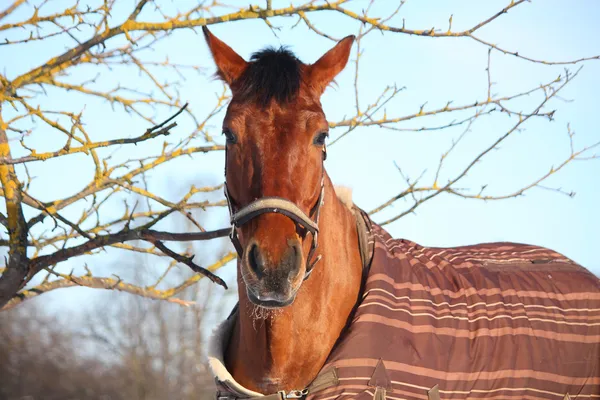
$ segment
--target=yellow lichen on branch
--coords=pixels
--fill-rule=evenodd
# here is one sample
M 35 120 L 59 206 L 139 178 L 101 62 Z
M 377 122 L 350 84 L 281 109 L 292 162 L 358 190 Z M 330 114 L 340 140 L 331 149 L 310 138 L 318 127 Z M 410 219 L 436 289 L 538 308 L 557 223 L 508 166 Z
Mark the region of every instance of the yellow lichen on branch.
M 27 300 L 56 289 L 72 287 L 84 287 L 96 289 L 114 290 L 128 293 L 147 298 L 157 300 L 165 300 L 177 304 L 187 306 L 194 304 L 174 297 L 184 290 L 200 281 L 204 276 L 199 274 L 195 274 L 186 279 L 181 283 L 174 287 L 162 290 L 156 289 L 156 284 L 150 286 L 142 287 L 125 282 L 119 278 L 97 277 L 90 274 L 78 276 L 63 274 L 52 271 L 49 273 L 58 279 L 44 282 L 30 289 L 24 290 L 20 292 L 3 306 L 0 311 L 4 311 L 12 308 Z M 211 265 L 207 269 L 213 272 L 235 259 L 237 254 L 230 252 Z

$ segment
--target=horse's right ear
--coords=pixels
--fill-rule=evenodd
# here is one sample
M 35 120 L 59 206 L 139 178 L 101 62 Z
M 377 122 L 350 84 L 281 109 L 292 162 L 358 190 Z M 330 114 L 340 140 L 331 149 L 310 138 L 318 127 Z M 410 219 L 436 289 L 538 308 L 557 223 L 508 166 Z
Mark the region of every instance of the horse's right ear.
M 218 70 L 217 73 L 221 79 L 231 86 L 232 83 L 239 78 L 246 68 L 248 63 L 232 49 L 226 44 L 213 35 L 205 25 L 202 29 L 206 40 Z

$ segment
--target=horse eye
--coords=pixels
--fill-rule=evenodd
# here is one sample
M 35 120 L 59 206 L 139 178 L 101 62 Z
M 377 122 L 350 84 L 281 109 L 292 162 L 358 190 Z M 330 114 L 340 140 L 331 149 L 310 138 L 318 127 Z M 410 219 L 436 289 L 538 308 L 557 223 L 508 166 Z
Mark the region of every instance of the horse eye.
M 233 132 L 229 129 L 227 128 L 223 128 L 222 134 L 225 135 L 227 143 L 232 144 L 236 143 L 237 142 L 237 138 Z
M 329 133 L 325 131 L 325 132 L 318 133 L 314 139 L 314 144 L 317 145 L 325 145 L 325 142 L 329 135 Z

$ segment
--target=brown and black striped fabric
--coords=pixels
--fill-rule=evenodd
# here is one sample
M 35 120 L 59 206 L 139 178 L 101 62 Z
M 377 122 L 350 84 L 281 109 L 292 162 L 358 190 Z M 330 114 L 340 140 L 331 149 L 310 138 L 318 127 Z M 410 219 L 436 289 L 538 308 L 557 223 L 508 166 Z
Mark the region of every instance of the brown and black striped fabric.
M 349 327 L 330 356 L 324 370 L 335 369 L 338 379 L 336 386 L 309 395 L 310 400 L 387 398 L 395 400 L 432 399 L 523 399 L 600 399 L 600 280 L 587 270 L 561 254 L 545 248 L 515 243 L 493 243 L 451 248 L 429 248 L 406 240 L 394 239 L 382 228 L 373 224 L 375 249 L 362 300 Z

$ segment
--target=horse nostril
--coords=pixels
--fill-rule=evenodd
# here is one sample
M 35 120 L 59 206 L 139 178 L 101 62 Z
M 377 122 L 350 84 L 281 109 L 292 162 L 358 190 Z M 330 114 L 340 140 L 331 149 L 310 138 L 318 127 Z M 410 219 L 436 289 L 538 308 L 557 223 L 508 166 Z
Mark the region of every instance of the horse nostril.
M 302 247 L 300 242 L 297 242 L 292 245 L 288 254 L 288 261 L 290 268 L 289 272 L 290 278 L 294 278 L 300 270 L 302 263 Z
M 297 258 L 298 262 L 301 262 L 302 260 L 302 247 L 300 242 L 298 242 L 293 246 L 295 257 Z
M 260 279 L 264 274 L 264 264 L 257 245 L 252 243 L 248 256 L 248 261 L 250 269 L 255 273 L 257 278 Z

